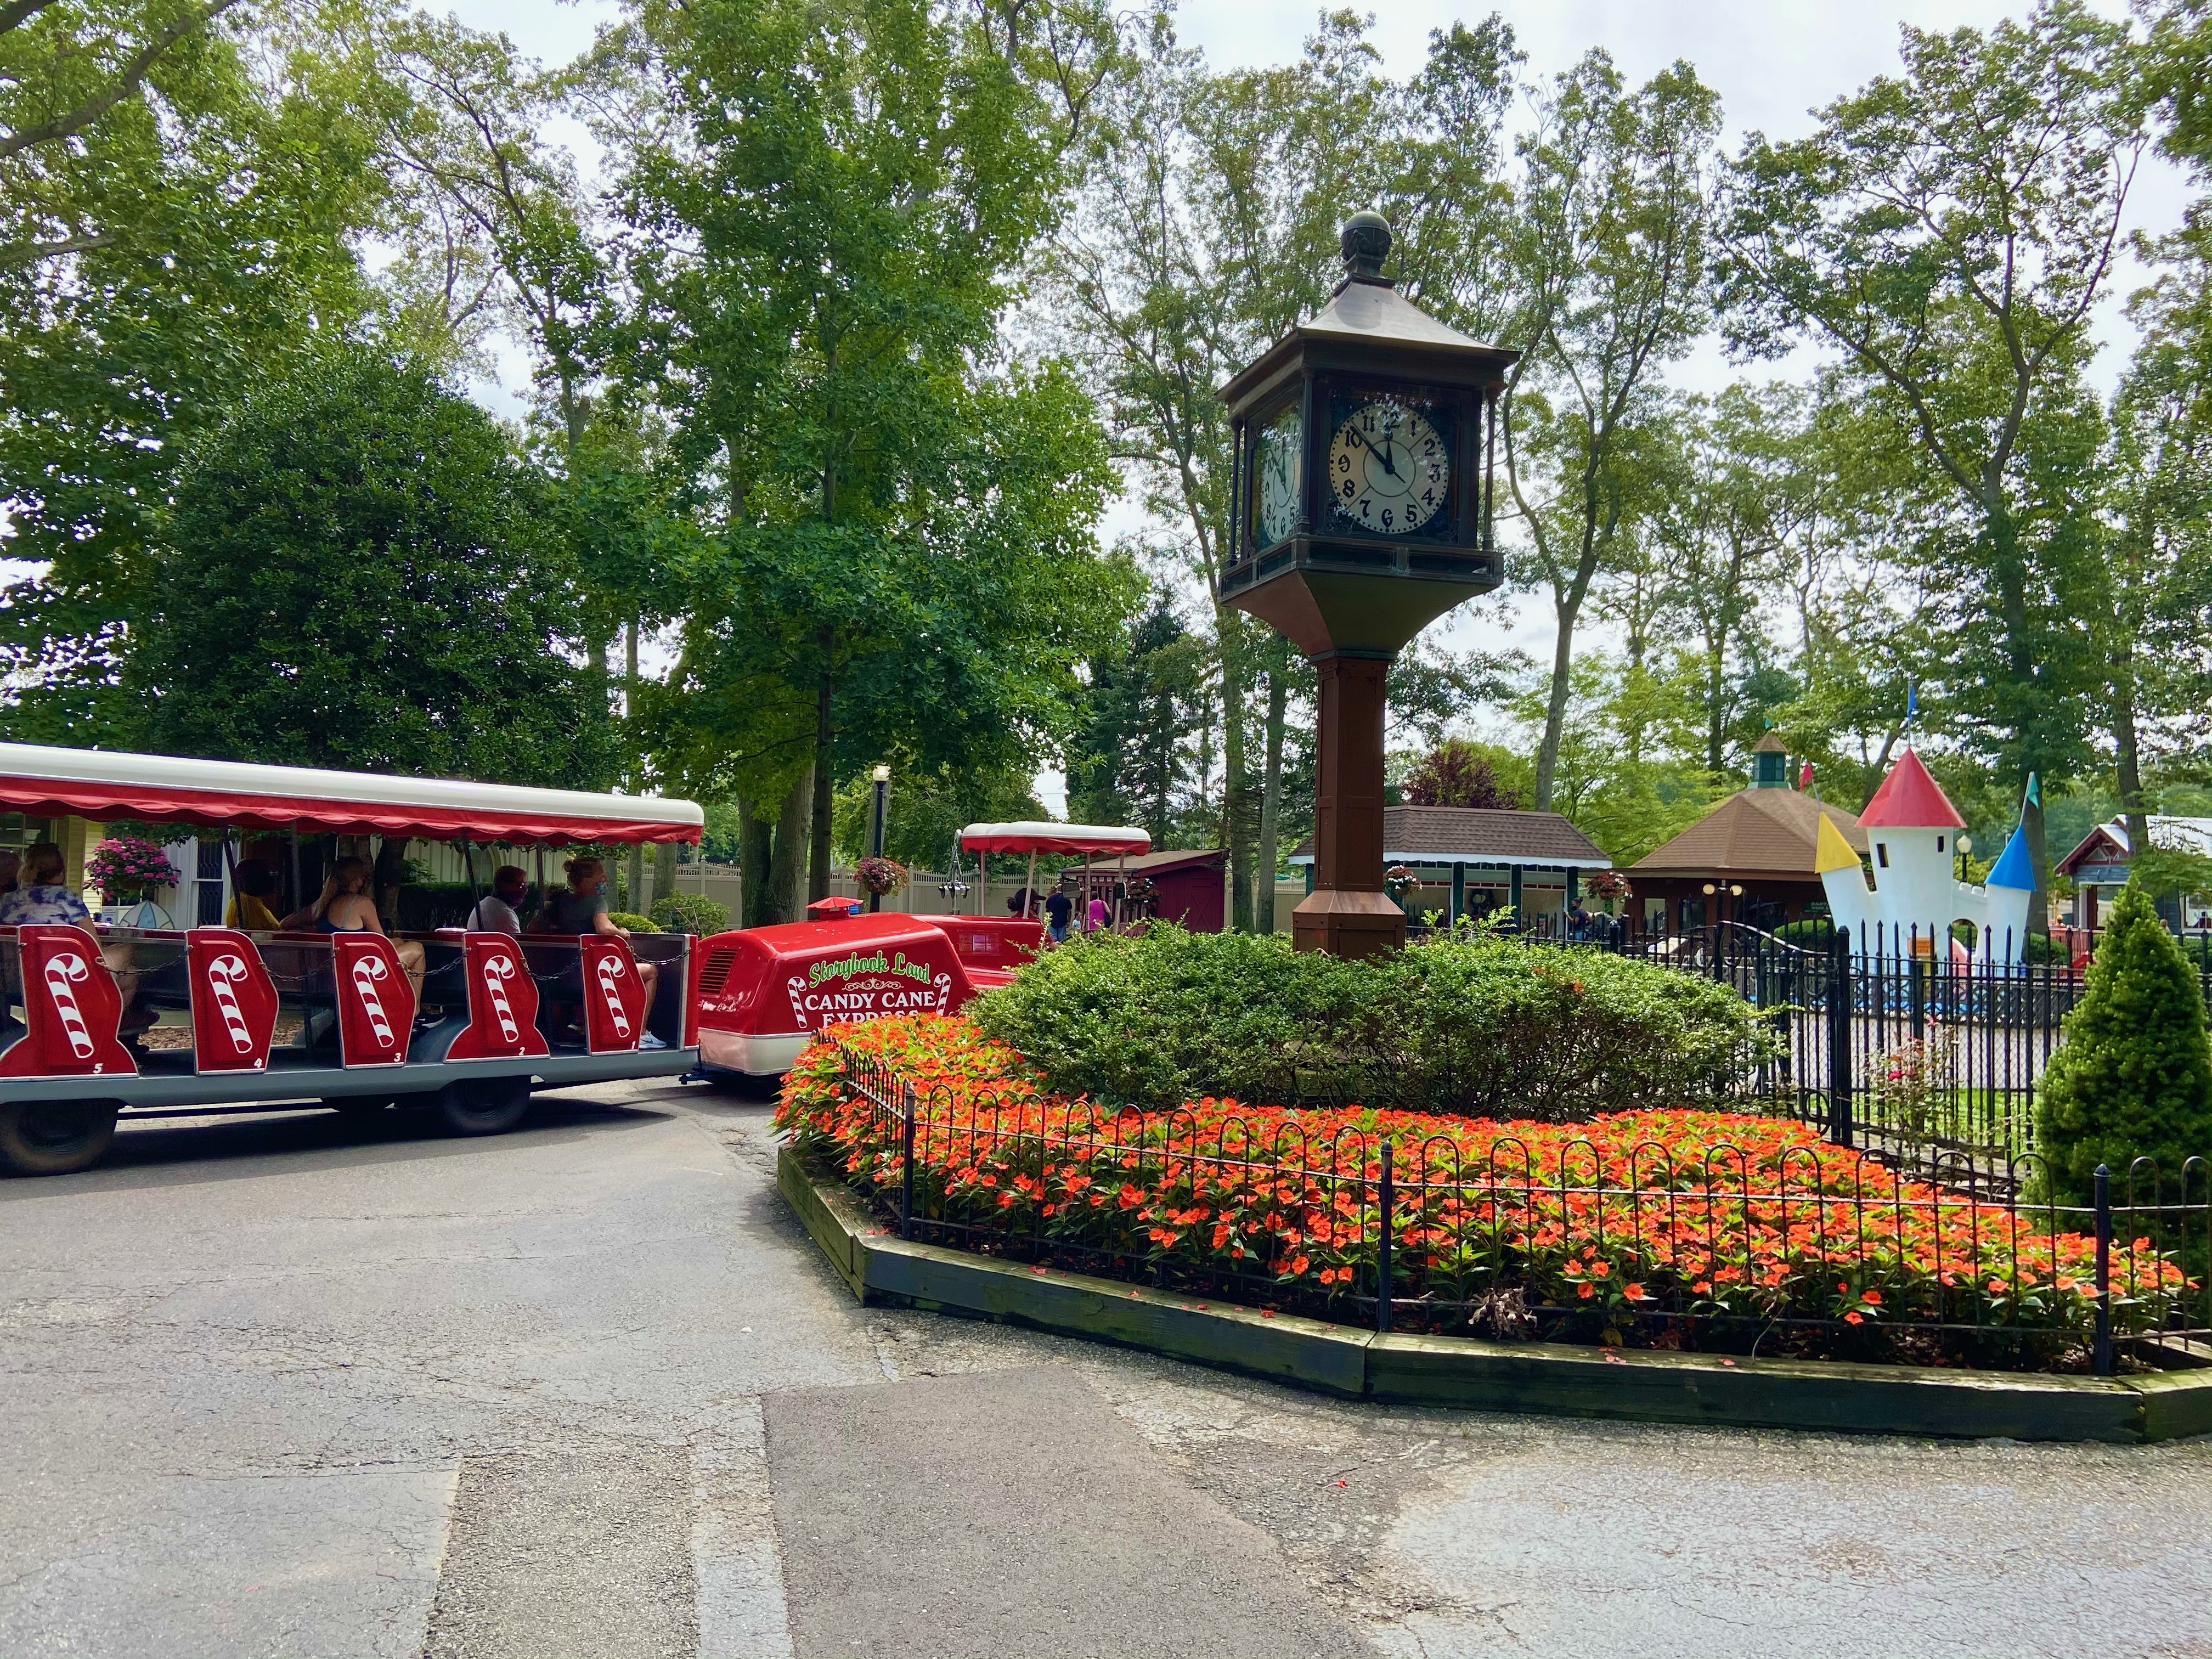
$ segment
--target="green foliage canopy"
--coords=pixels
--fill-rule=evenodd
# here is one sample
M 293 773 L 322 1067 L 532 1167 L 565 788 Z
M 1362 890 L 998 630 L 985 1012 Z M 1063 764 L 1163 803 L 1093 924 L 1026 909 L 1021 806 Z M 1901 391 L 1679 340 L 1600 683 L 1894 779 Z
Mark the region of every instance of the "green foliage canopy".
M 617 765 L 609 712 L 598 683 L 568 656 L 589 622 L 560 544 L 544 528 L 545 480 L 515 456 L 501 428 L 476 405 L 445 389 L 427 369 L 358 348 L 327 350 L 246 401 L 230 422 L 198 445 L 183 476 L 147 616 L 130 659 L 130 685 L 150 699 L 147 732 L 161 750 L 188 755 L 585 788 L 605 788 Z

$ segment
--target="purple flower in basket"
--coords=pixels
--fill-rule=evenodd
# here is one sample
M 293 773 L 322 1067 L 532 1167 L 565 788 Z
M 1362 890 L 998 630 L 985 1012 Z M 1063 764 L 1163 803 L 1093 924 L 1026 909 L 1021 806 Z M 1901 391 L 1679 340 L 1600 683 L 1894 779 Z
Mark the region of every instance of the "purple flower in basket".
M 106 839 L 98 845 L 84 863 L 86 881 L 112 900 L 123 894 L 136 893 L 150 887 L 175 885 L 181 878 L 160 846 L 138 836 L 119 836 Z

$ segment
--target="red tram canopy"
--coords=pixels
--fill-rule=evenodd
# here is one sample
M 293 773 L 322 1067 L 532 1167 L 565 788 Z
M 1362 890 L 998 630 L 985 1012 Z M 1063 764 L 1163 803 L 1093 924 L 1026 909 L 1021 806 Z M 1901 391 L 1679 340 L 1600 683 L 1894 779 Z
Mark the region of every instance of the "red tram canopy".
M 1139 828 L 1096 826 L 1043 822 L 969 824 L 960 832 L 959 843 L 963 849 L 997 853 L 1031 853 L 1099 856 L 1149 852 L 1152 842 L 1147 832 Z
M 580 842 L 697 842 L 704 817 L 698 805 L 684 799 L 625 796 L 110 751 L 0 744 L 0 808 L 37 817 L 73 816 L 102 821 L 120 818 L 264 830 L 303 830 L 316 833 L 368 834 L 522 843 Z

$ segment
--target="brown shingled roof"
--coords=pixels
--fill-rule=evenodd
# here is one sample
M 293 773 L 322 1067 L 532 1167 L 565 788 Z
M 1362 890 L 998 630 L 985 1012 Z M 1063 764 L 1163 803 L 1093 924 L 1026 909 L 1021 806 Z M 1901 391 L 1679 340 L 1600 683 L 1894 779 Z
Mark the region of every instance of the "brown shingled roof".
M 1801 876 L 1808 881 L 1816 880 L 1814 853 L 1818 817 L 1830 817 L 1854 850 L 1864 854 L 1868 842 L 1854 813 L 1790 788 L 1746 788 L 1720 802 L 1701 819 L 1630 866 L 1632 874 L 1702 876 L 1737 873 Z
M 1555 812 L 1495 809 L 1400 805 L 1384 809 L 1384 844 L 1389 860 L 1610 868 L 1608 856 L 1564 817 Z M 1304 860 L 1314 855 L 1310 836 L 1290 856 Z

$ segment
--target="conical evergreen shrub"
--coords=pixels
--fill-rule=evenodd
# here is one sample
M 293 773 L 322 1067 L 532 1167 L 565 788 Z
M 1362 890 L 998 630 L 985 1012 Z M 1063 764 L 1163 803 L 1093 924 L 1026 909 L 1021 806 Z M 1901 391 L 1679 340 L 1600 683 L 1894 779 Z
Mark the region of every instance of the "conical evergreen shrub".
M 2169 1189 L 2175 1187 L 2188 1156 L 2212 1156 L 2212 1049 L 2198 975 L 2158 916 L 2150 896 L 2131 884 L 2118 895 L 2087 975 L 2081 999 L 2063 1023 L 2064 1041 L 2043 1073 L 2037 1105 L 2038 1148 L 2047 1162 L 2049 1197 L 2061 1203 L 2089 1203 L 2094 1170 L 2102 1162 L 2112 1171 L 2114 1200 L 2121 1202 L 2131 1160 L 2151 1158 Z

